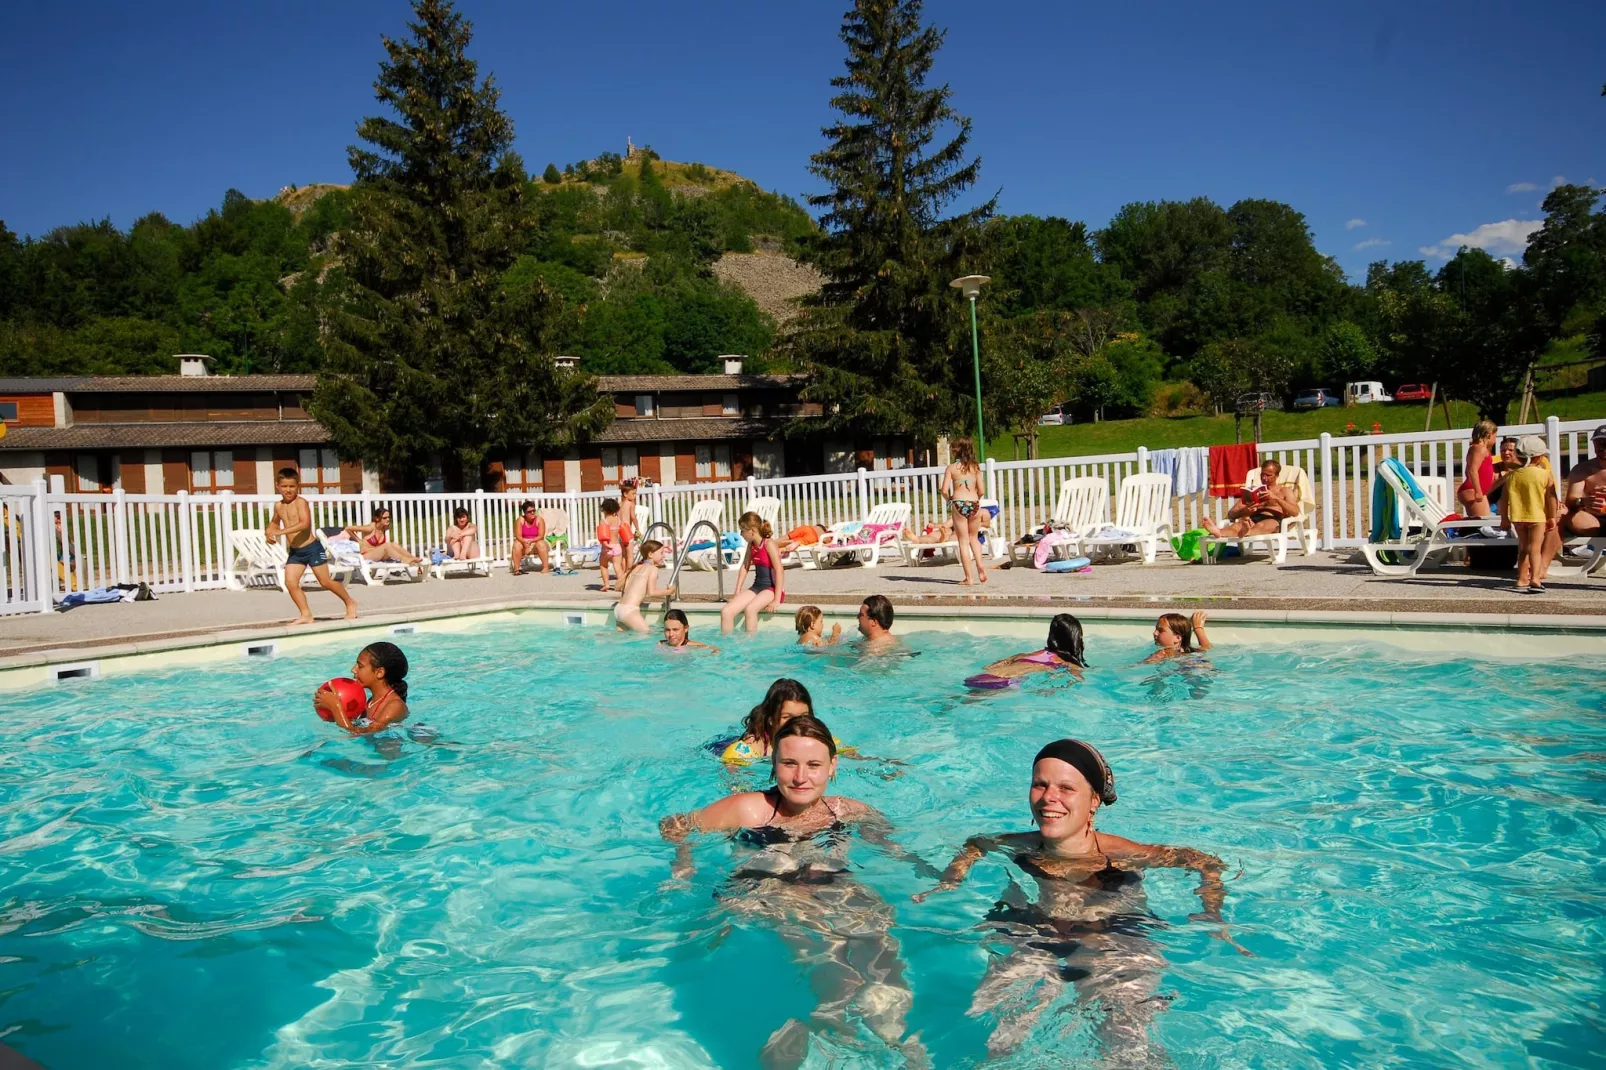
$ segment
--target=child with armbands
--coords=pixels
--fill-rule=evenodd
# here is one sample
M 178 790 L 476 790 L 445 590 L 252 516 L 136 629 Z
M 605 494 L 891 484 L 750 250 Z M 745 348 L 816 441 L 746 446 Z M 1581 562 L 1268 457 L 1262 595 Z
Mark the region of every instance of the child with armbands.
M 351 671 L 353 678 L 333 678 L 317 689 L 314 698 L 315 709 L 320 717 L 356 734 L 372 734 L 405 720 L 409 712 L 406 702 L 408 661 L 404 653 L 391 642 L 377 642 L 365 647 L 358 655 Z

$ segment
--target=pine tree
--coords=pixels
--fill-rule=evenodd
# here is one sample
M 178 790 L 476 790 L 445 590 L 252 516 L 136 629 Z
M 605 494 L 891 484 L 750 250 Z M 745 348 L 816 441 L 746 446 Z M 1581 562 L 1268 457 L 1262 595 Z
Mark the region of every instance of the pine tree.
M 825 403 L 828 422 L 841 430 L 864 434 L 908 431 L 925 440 L 967 425 L 974 415 L 969 389 L 971 365 L 964 308 L 946 284 L 963 273 L 997 198 L 965 212 L 944 218 L 943 211 L 976 182 L 981 160 L 967 157 L 971 121 L 952 110 L 948 85 L 928 88 L 927 81 L 945 32 L 921 24 L 921 0 L 859 0 L 842 25 L 841 36 L 848 49 L 846 73 L 831 80 L 838 92 L 830 103 L 844 118 L 822 130 L 830 145 L 812 158 L 811 171 L 830 184 L 830 192 L 808 198 L 821 213 L 822 234 L 808 243 L 804 257 L 828 278 L 790 344 L 791 355 L 811 373 L 805 397 Z
M 477 64 L 466 55 L 472 27 L 447 0 L 414 0 L 410 40 L 383 40 L 389 58 L 381 64 L 375 94 L 397 117 L 368 117 L 358 125 L 358 137 L 372 147 L 347 150 L 353 172 L 352 221 L 335 242 L 340 266 L 328 343 L 329 374 L 321 376 L 311 405 L 343 455 L 356 456 L 416 488 L 438 464 L 452 488 L 478 483 L 487 460 L 499 452 L 565 446 L 611 420 L 611 404 L 597 397 L 590 380 L 555 370 L 550 347 L 563 316 L 562 298 L 543 286 L 505 287 L 502 276 L 522 250 L 531 221 L 523 203 L 527 177 L 493 79 L 478 80 Z
M 549 162 L 542 174 L 543 181 L 548 184 L 553 185 L 557 185 L 561 183 L 562 179 L 562 175 L 554 163 Z

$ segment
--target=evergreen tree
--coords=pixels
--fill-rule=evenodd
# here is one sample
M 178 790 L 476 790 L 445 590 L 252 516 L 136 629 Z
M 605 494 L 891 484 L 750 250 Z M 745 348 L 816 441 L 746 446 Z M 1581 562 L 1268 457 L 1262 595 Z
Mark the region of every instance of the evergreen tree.
M 387 40 L 375 94 L 397 117 L 368 117 L 358 125 L 358 136 L 372 148 L 351 147 L 347 153 L 356 178 L 351 199 L 352 224 L 336 237 L 343 275 L 336 281 L 328 371 L 320 380 L 311 405 L 339 449 L 418 487 L 438 462 L 450 487 L 478 482 L 486 461 L 498 451 L 563 446 L 608 422 L 613 406 L 597 397 L 589 380 L 555 371 L 549 347 L 562 320 L 561 299 L 544 286 L 506 287 L 502 277 L 523 250 L 531 223 L 522 198 L 528 180 L 493 80 L 479 81 L 476 63 L 466 55 L 472 28 L 447 0 L 414 0 L 410 40 Z
M 969 345 L 957 345 L 966 312 L 946 283 L 965 271 L 994 200 L 948 218 L 942 211 L 976 182 L 980 160 L 967 157 L 971 121 L 952 110 L 949 87 L 926 85 L 945 33 L 921 23 L 921 0 L 860 0 L 846 16 L 840 34 L 848 49 L 846 73 L 831 80 L 838 93 L 830 101 L 843 118 L 823 130 L 829 146 L 812 157 L 811 171 L 829 184 L 831 191 L 808 199 L 820 211 L 823 233 L 805 242 L 804 257 L 828 278 L 791 343 L 792 356 L 811 373 L 805 396 L 825 403 L 828 421 L 843 430 L 861 433 L 905 431 L 926 439 L 968 425 L 973 418 Z
M 554 163 L 549 162 L 544 171 L 542 176 L 545 183 L 552 185 L 559 185 L 562 181 L 562 175 L 559 171 Z

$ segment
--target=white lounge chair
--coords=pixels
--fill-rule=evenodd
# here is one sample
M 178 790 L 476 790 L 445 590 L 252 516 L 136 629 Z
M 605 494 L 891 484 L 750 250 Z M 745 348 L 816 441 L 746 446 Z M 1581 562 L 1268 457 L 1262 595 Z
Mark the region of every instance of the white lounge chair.
M 924 543 L 904 538 L 901 531 L 898 546 L 905 565 L 912 566 L 923 564 L 950 564 L 959 562 L 957 538 L 937 543 Z M 980 538 L 984 554 L 998 545 L 998 539 L 988 537 L 992 532 L 992 525 L 1001 509 L 1000 504 L 996 499 L 981 499 L 981 507 L 988 513 L 988 527 L 982 530 Z M 995 552 L 990 556 L 997 557 L 1003 555 Z
M 1395 458 L 1385 458 L 1374 470 L 1372 480 L 1372 531 L 1361 551 L 1375 575 L 1395 578 L 1413 576 L 1432 559 L 1446 557 L 1450 551 L 1468 544 L 1468 540 L 1459 537 L 1498 526 L 1497 518 L 1447 520 L 1448 512 L 1443 502 L 1435 499 L 1406 467 Z
M 1069 533 L 1074 539 L 1089 535 L 1098 527 L 1109 522 L 1109 485 L 1105 477 L 1090 476 L 1068 479 L 1062 482 L 1053 514 L 1047 525 L 1052 531 Z M 1012 562 L 1017 565 L 1030 565 L 1034 559 L 1036 543 L 1022 543 L 1010 547 Z M 1061 543 L 1053 548 L 1055 557 L 1063 556 L 1063 550 L 1072 543 Z
M 1574 536 L 1564 539 L 1562 553 L 1553 560 L 1549 568 L 1549 575 L 1584 577 L 1601 574 L 1602 566 L 1606 564 L 1606 537 L 1583 538 Z M 1569 562 L 1568 557 L 1576 558 Z
M 862 522 L 854 522 L 850 532 L 847 525 L 834 525 L 820 543 L 802 547 L 799 552 L 808 554 L 818 569 L 856 561 L 868 568 L 877 567 L 882 551 L 889 548 L 896 551 L 904 525 L 908 522 L 912 509 L 908 503 L 894 502 L 875 506 Z
M 723 515 L 723 501 L 711 498 L 696 501 L 687 519 L 685 528 L 678 533 L 681 546 L 689 545 L 693 541 L 712 540 L 713 546 L 686 553 L 685 564 L 698 570 L 711 571 L 727 564 L 727 556 L 721 546 L 723 531 L 711 535 L 705 530 L 693 535 L 692 528 L 704 521 L 709 521 L 718 529 Z
M 261 531 L 234 531 L 230 535 L 231 550 L 234 556 L 226 575 L 228 589 L 239 590 L 261 585 L 261 581 L 269 581 L 284 592 L 288 590 L 285 574 L 288 552 L 282 541 L 269 542 Z M 324 543 L 331 575 L 338 579 L 348 579 L 353 569 L 349 566 L 336 561 L 333 554 L 329 554 L 327 541 L 321 532 L 314 532 L 319 540 Z M 317 577 L 308 569 L 302 574 L 302 586 L 317 586 Z
M 491 572 L 492 560 L 484 554 L 483 542 L 481 548 L 481 557 L 458 559 L 448 558 L 431 566 L 433 573 L 437 580 L 453 574 L 481 575 L 489 578 Z
M 1145 564 L 1154 562 L 1160 549 L 1171 550 L 1169 539 L 1172 533 L 1171 509 L 1172 477 L 1164 473 L 1140 473 L 1125 478 L 1119 488 L 1115 521 L 1111 524 L 1101 524 L 1090 532 L 1064 544 L 1068 547 L 1075 545 L 1076 555 L 1092 557 L 1096 553 L 1108 556 L 1124 554 L 1127 547 L 1137 547 Z
M 1281 467 L 1277 485 L 1295 487 L 1300 506 L 1299 515 L 1282 519 L 1277 531 L 1237 537 L 1206 537 L 1200 544 L 1209 547 L 1235 545 L 1245 554 L 1257 547 L 1271 550 L 1275 564 L 1285 564 L 1290 544 L 1298 545 L 1307 557 L 1315 551 L 1315 536 L 1312 519 L 1316 504 L 1309 478 L 1301 466 L 1289 464 Z M 1249 471 L 1244 483 L 1245 490 L 1259 488 L 1263 482 L 1259 467 Z M 1215 556 L 1207 553 L 1202 559 L 1208 562 Z

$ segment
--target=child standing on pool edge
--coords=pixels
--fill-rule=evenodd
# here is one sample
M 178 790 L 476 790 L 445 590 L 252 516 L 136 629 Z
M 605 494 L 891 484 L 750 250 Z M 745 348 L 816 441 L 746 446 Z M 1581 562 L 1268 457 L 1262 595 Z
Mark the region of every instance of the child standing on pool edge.
M 305 569 L 310 567 L 320 586 L 338 596 L 345 605 L 345 620 L 357 618 L 357 606 L 342 584 L 331 577 L 324 548 L 313 529 L 310 506 L 299 494 L 299 478 L 296 469 L 287 467 L 279 471 L 276 485 L 282 500 L 275 505 L 264 535 L 270 543 L 280 537 L 284 538 L 288 555 L 284 573 L 285 585 L 299 615 L 289 624 L 296 625 L 312 623 L 314 619 L 300 583 Z
M 1524 436 L 1516 443 L 1516 457 L 1520 466 L 1511 472 L 1505 481 L 1502 511 L 1516 532 L 1518 544 L 1518 571 L 1516 593 L 1541 594 L 1546 592 L 1543 582 L 1549 563 L 1545 550 L 1546 535 L 1558 524 L 1561 511 L 1555 476 L 1548 468 L 1534 462 L 1549 452 L 1544 442 L 1536 436 Z
M 735 585 L 738 589 L 721 609 L 721 634 L 730 634 L 733 630 L 737 614 L 745 615 L 746 631 L 751 634 L 758 631 L 758 613 L 767 610 L 771 613 L 784 601 L 785 574 L 780 564 L 781 555 L 770 525 L 755 512 L 746 512 L 739 517 L 738 527 L 746 547 Z M 750 568 L 755 576 L 752 588 L 745 591 L 739 590 Z

